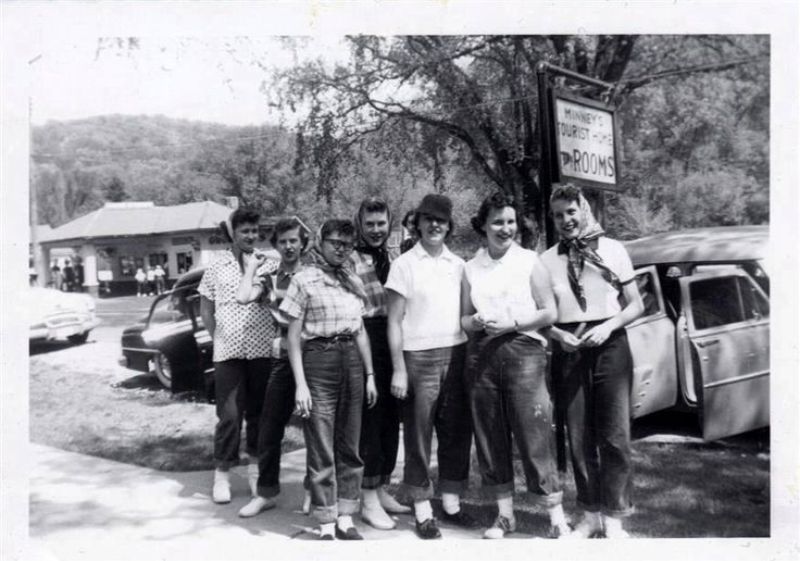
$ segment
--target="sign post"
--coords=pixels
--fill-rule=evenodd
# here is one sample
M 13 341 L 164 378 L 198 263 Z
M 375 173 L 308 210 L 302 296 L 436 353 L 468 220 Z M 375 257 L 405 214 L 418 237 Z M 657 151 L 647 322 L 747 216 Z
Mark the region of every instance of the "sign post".
M 550 214 L 549 198 L 554 183 L 569 182 L 585 188 L 587 196 L 597 207 L 599 221 L 604 222 L 602 192 L 606 190 L 618 191 L 622 190 L 619 180 L 620 160 L 618 152 L 618 126 L 615 107 L 600 101 L 578 96 L 564 90 L 550 87 L 548 76 L 552 74 L 606 91 L 612 90 L 614 85 L 542 62 L 537 67 L 541 150 L 540 185 L 543 201 L 546 241 L 548 247 L 557 242 Z

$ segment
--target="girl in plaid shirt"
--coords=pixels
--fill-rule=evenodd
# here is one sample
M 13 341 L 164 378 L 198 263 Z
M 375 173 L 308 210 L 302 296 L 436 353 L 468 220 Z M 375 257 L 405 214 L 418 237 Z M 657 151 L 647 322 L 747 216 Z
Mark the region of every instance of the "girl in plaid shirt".
M 363 462 L 359 453 L 359 439 L 366 378 L 366 402 L 373 407 L 377 399 L 369 340 L 363 325 L 362 316 L 365 310 L 366 294 L 362 281 L 345 266 L 353 247 L 354 227 L 348 220 L 331 219 L 324 223 L 309 256 L 313 264 L 294 276 L 279 309 L 290 318 L 287 338 L 289 359 L 296 383 L 295 403 L 304 421 L 304 432 L 307 449 L 307 465 L 311 491 L 312 512 L 319 522 L 321 539 L 363 540 L 353 524 L 351 515 L 358 511 L 363 468 Z

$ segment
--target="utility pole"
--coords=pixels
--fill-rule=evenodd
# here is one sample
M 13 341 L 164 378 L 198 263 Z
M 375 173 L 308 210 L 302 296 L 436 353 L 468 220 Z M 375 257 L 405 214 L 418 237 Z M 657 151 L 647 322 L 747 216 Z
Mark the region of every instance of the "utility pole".
M 33 179 L 34 164 L 33 151 L 33 139 L 32 110 L 33 104 L 31 91 L 33 66 L 43 56 L 40 54 L 28 61 L 29 67 L 29 177 L 30 215 L 29 219 L 30 228 L 30 239 L 33 255 L 33 268 L 37 275 L 37 283 L 43 286 L 46 282 L 47 272 L 45 269 L 45 265 L 42 260 L 42 253 L 38 237 L 38 197 L 36 183 Z

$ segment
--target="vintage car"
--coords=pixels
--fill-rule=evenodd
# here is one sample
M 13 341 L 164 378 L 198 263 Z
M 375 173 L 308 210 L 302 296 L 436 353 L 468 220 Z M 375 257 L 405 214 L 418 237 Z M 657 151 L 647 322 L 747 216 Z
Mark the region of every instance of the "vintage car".
M 29 315 L 29 342 L 37 342 L 53 340 L 66 340 L 80 345 L 88 340 L 89 332 L 101 322 L 95 315 L 95 301 L 89 294 L 63 292 L 56 289 L 31 286 L 27 295 L 28 301 L 27 307 Z
M 147 318 L 140 322 L 123 330 L 121 342 L 123 356 L 118 360 L 122 366 L 143 372 L 153 372 L 161 384 L 172 391 L 200 390 L 213 402 L 213 370 L 211 338 L 203 325 L 199 310 L 200 297 L 197 291 L 204 269 L 199 267 L 181 276 L 170 291 L 159 296 L 154 300 Z
M 124 329 L 121 340 L 122 354 L 118 362 L 124 367 L 143 372 L 153 372 L 163 386 L 175 392 L 191 390 L 202 392 L 210 402 L 214 399 L 213 366 L 213 346 L 211 337 L 205 328 L 200 313 L 200 297 L 197 289 L 205 269 L 201 267 L 190 271 L 179 277 L 170 291 L 159 296 L 154 300 L 146 320 Z M 263 252 L 273 259 L 281 259 L 276 251 L 271 249 Z
M 668 408 L 697 410 L 704 439 L 713 440 L 769 425 L 770 332 L 769 281 L 766 269 L 768 226 L 743 226 L 696 229 L 658 234 L 626 242 L 636 273 L 636 279 L 645 304 L 644 314 L 627 328 L 634 364 L 634 380 L 631 397 L 633 418 Z

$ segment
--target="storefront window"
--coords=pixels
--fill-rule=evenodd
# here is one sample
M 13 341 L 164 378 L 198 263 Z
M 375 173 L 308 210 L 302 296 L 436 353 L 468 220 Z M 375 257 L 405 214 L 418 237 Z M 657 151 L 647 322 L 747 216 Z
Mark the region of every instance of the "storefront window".
M 193 264 L 193 256 L 192 252 L 179 252 L 176 254 L 177 260 L 178 274 L 182 274 L 188 271 L 192 268 Z

